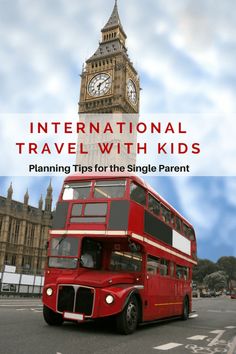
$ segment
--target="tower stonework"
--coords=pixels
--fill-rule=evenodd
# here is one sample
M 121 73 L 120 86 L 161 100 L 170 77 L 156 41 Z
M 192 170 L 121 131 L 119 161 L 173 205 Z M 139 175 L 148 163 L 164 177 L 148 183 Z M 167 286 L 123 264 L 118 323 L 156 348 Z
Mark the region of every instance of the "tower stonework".
M 80 121 L 88 125 L 89 122 L 98 123 L 103 127 L 108 123 L 115 123 L 116 121 L 128 123 L 130 120 L 134 124 L 138 124 L 139 103 L 140 89 L 139 76 L 128 55 L 126 44 L 127 37 L 120 20 L 118 10 L 117 1 L 116 1 L 110 18 L 101 31 L 101 39 L 98 48 L 92 56 L 88 59 L 83 67 L 81 78 L 81 85 L 79 105 L 79 117 Z M 114 164 L 121 166 L 136 163 L 136 155 L 135 146 L 127 155 L 125 143 L 131 143 L 136 144 L 137 138 L 136 133 L 119 135 L 115 133 L 112 136 L 108 134 L 95 134 L 84 135 L 82 141 L 86 151 L 88 151 L 88 155 L 81 155 L 77 153 L 76 163 L 89 166 Z M 112 143 L 114 148 L 110 154 L 102 154 L 98 146 L 99 143 L 103 144 Z M 116 153 L 118 145 L 120 149 L 120 153 Z M 82 139 L 79 137 L 79 143 Z
M 97 50 L 86 62 L 81 75 L 81 85 L 79 107 L 79 113 L 129 113 L 131 114 L 139 112 L 139 97 L 140 87 L 138 74 L 128 56 L 126 45 L 126 35 L 121 23 L 118 11 L 117 1 L 115 3 L 114 8 L 108 21 L 101 31 L 102 37 Z

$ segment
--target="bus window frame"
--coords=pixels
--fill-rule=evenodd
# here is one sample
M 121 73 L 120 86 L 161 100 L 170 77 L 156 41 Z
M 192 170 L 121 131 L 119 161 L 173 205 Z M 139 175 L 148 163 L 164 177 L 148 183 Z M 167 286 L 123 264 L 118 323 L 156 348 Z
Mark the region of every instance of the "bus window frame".
M 59 200 L 62 202 L 66 202 L 81 201 L 85 202 L 91 200 L 95 202 L 102 200 L 116 200 L 129 199 L 129 187 L 128 178 L 126 177 L 119 177 L 116 179 L 111 178 L 105 179 L 89 179 L 83 180 L 84 183 L 89 182 L 91 183 L 90 190 L 88 197 L 89 198 L 83 199 L 72 199 L 64 200 L 63 198 L 64 188 L 66 184 L 71 184 L 79 182 L 77 181 L 73 181 L 73 180 L 66 182 L 64 182 L 60 193 Z M 105 198 L 107 197 L 101 198 L 96 198 L 94 197 L 95 185 L 97 181 L 108 181 L 106 182 L 113 181 L 124 181 L 125 183 L 124 185 L 125 189 L 124 194 L 122 197 L 112 198 Z
M 195 233 L 193 227 L 187 224 L 186 221 L 182 220 L 183 218 L 180 217 L 178 213 L 167 206 L 166 206 L 164 202 L 155 196 L 147 190 L 146 191 L 146 206 L 144 206 L 149 213 L 151 213 L 154 217 L 159 219 L 159 220 L 167 225 L 187 239 L 191 241 L 191 242 L 196 240 Z M 159 214 L 157 214 L 150 209 L 149 208 L 149 196 L 159 202 L 160 206 L 160 210 Z M 170 222 L 167 222 L 164 218 L 162 212 L 162 207 L 166 209 L 170 214 Z M 188 229 L 191 230 L 192 234 L 192 238 L 191 238 L 184 233 L 184 223 Z M 176 223 L 176 219 L 177 217 L 180 221 L 181 225 L 180 230 L 177 230 Z M 137 203 L 140 205 L 142 204 Z
M 121 200 L 126 198 L 127 188 L 128 183 L 127 178 L 118 178 L 116 179 L 103 179 L 93 180 L 92 190 L 91 197 L 94 201 L 101 200 L 108 200 L 106 201 L 113 200 Z M 104 198 L 97 198 L 93 195 L 95 195 L 96 182 L 102 182 L 100 181 L 107 182 L 120 181 L 124 181 L 124 193 L 122 197 L 109 198 L 104 196 Z
M 157 256 L 155 256 L 149 253 L 146 253 L 145 268 L 145 272 L 147 276 L 160 276 L 160 264 L 161 258 Z M 153 261 L 157 261 L 155 262 L 159 265 L 156 268 L 156 273 L 152 273 L 151 271 L 148 271 L 148 265 L 149 257 L 152 258 Z
M 142 186 L 134 180 L 132 179 L 131 178 L 129 182 L 128 193 L 128 197 L 129 201 L 134 202 L 143 207 L 147 209 L 148 209 L 147 204 L 147 199 L 148 199 L 147 197 L 148 193 L 147 188 L 146 188 Z M 145 204 L 142 204 L 137 201 L 133 199 L 131 199 L 131 185 L 133 184 L 141 188 L 145 191 Z

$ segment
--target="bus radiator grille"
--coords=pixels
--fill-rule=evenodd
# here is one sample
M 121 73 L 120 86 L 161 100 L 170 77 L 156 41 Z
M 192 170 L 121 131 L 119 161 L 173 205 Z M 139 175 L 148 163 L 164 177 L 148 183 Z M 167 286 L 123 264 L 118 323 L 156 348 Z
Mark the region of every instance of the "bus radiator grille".
M 74 306 L 74 300 L 75 292 L 73 286 L 61 286 L 59 287 L 58 302 L 58 311 L 61 312 L 67 311 L 69 312 L 73 312 Z
M 91 316 L 92 314 L 94 297 L 94 293 L 92 289 L 91 288 L 79 287 L 77 291 L 76 297 L 75 310 L 76 313 L 82 313 L 86 315 L 87 316 Z

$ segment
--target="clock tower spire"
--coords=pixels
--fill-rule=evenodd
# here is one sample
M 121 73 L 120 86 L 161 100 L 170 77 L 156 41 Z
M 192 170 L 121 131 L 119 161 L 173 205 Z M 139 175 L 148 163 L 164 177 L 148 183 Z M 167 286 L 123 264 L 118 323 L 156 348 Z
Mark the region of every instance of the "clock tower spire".
M 110 18 L 101 30 L 101 40 L 97 49 L 93 55 L 87 60 L 81 75 L 81 85 L 79 105 L 79 113 L 139 113 L 139 96 L 140 88 L 138 75 L 128 55 L 126 44 L 126 34 L 121 23 L 116 0 Z

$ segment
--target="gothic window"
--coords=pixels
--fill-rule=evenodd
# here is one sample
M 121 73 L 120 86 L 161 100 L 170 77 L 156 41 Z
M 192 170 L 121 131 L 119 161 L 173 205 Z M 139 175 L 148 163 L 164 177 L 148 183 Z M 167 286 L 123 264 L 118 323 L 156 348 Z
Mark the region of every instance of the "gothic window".
M 5 256 L 5 265 L 14 265 L 12 266 L 16 265 L 16 255 L 14 254 L 7 253 Z
M 30 256 L 24 256 L 22 260 L 22 266 L 25 272 L 25 270 L 30 270 L 32 266 L 32 257 Z
M 7 242 L 11 242 L 10 239 L 11 241 L 11 237 L 12 225 L 12 221 L 13 221 L 11 217 L 9 219 L 8 229 L 8 233 Z
M 15 244 L 18 242 L 19 231 L 20 225 L 20 221 L 13 218 L 10 218 L 9 220 L 8 233 L 7 242 Z
M 35 229 L 35 225 L 33 224 L 29 224 L 28 222 L 26 229 L 25 245 L 31 247 L 33 247 L 34 237 Z
M 1 231 L 3 223 L 3 217 L 4 216 L 0 215 L 0 234 L 1 232 Z
M 16 265 L 16 255 L 12 255 L 11 264 L 12 265 Z
M 4 260 L 5 265 L 10 265 L 10 254 L 5 254 L 5 262 Z
M 12 225 L 11 235 L 10 242 L 14 244 L 17 244 L 18 243 L 18 239 L 20 226 L 20 221 L 18 220 L 13 220 Z

